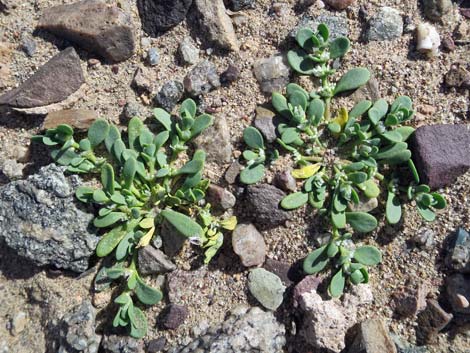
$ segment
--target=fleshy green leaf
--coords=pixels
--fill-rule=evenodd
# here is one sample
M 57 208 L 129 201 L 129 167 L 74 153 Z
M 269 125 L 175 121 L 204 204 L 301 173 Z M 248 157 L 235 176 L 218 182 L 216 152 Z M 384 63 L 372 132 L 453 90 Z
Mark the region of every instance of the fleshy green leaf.
M 167 112 L 164 110 L 160 108 L 157 108 L 153 110 L 154 114 L 154 115 L 157 121 L 160 122 L 167 131 L 171 131 L 171 115 Z
M 331 59 L 335 59 L 343 56 L 346 54 L 350 47 L 350 42 L 348 38 L 344 37 L 338 37 L 331 42 L 329 47 L 330 49 L 330 55 Z
M 196 114 L 197 108 L 196 104 L 193 99 L 188 98 L 181 103 L 180 110 L 180 115 L 182 116 L 186 110 L 190 115 L 190 117 L 194 118 Z
M 101 170 L 101 182 L 103 186 L 104 191 L 109 195 L 112 195 L 114 192 L 114 170 L 112 166 L 108 163 L 104 164 Z
M 144 313 L 137 307 L 133 306 L 132 308 L 134 317 L 134 324 L 131 325 L 131 329 L 130 334 L 133 338 L 139 339 L 144 337 L 147 333 L 148 326 L 147 325 L 147 321 Z
M 396 224 L 400 221 L 402 214 L 402 210 L 399 198 L 394 194 L 394 193 L 390 192 L 388 194 L 386 206 L 386 218 L 389 224 Z
M 304 205 L 308 202 L 308 194 L 306 193 L 301 192 L 297 192 L 288 195 L 283 198 L 281 202 L 281 207 L 287 210 L 297 209 L 298 208 Z
M 427 207 L 420 205 L 422 204 L 417 203 L 417 208 L 420 214 L 426 221 L 431 222 L 435 220 L 436 216 L 434 212 L 434 211 Z
M 136 295 L 139 300 L 144 304 L 149 305 L 153 305 L 159 302 L 163 297 L 163 295 L 161 291 L 151 287 L 146 284 L 142 281 L 138 279 L 137 284 L 135 290 Z
M 139 117 L 134 117 L 129 121 L 128 128 L 128 136 L 129 148 L 132 149 L 136 149 L 138 139 L 141 134 L 144 127 L 143 123 L 142 122 Z
M 381 262 L 382 261 L 382 257 L 381 253 L 376 247 L 370 246 L 363 246 L 361 247 L 356 249 L 353 256 L 355 260 L 356 260 L 362 264 L 368 266 L 374 266 Z
M 363 212 L 346 212 L 346 219 L 347 223 L 351 225 L 354 230 L 361 233 L 365 233 L 369 232 L 373 230 L 377 227 L 377 221 L 375 217 L 367 213 Z
M 88 131 L 88 139 L 90 142 L 92 147 L 94 147 L 98 145 L 102 142 L 104 141 L 108 134 L 109 130 L 109 125 L 106 120 L 102 119 L 96 119 L 90 127 Z
M 363 100 L 355 105 L 349 114 L 349 117 L 356 118 L 361 116 L 369 110 L 373 103 L 367 100 Z
M 304 50 L 299 48 L 288 51 L 287 58 L 289 65 L 296 71 L 302 74 L 308 75 L 312 74 L 317 64 L 316 62 L 312 60 Z
M 161 211 L 161 215 L 179 232 L 183 235 L 188 238 L 195 237 L 200 237 L 203 233 L 201 226 L 189 217 L 181 213 L 174 211 L 170 209 L 166 209 Z
M 124 167 L 122 171 L 122 175 L 124 179 L 125 187 L 129 189 L 132 184 L 137 170 L 137 162 L 135 158 L 132 157 L 127 159 L 124 165 Z
M 339 93 L 352 90 L 358 88 L 362 86 L 368 82 L 370 78 L 370 73 L 368 69 L 362 68 L 354 68 L 349 71 L 344 75 L 340 79 L 335 88 L 334 93 L 335 95 Z
M 272 104 L 275 110 L 283 116 L 288 119 L 292 118 L 292 114 L 288 106 L 287 99 L 281 94 L 277 92 L 273 92 L 272 97 Z
M 250 147 L 254 149 L 260 149 L 264 148 L 264 141 L 262 136 L 258 129 L 255 128 L 251 126 L 249 126 L 244 130 L 243 134 L 243 138 L 246 144 Z
M 327 264 L 329 260 L 325 250 L 327 246 L 322 246 L 309 254 L 305 259 L 303 263 L 303 269 L 305 273 L 310 274 L 314 274 L 319 272 L 323 270 Z
M 260 164 L 256 165 L 251 165 L 247 167 L 240 172 L 240 181 L 243 183 L 248 185 L 257 183 L 259 181 L 264 177 L 265 168 L 263 164 Z
M 79 200 L 83 202 L 89 202 L 92 196 L 95 189 L 85 186 L 81 186 L 79 187 L 78 187 L 75 193 L 75 195 L 77 198 Z
M 339 270 L 333 277 L 330 283 L 329 287 L 329 291 L 330 295 L 334 298 L 341 296 L 343 294 L 345 283 L 345 276 L 342 270 Z
M 108 135 L 106 136 L 105 141 L 105 145 L 108 151 L 111 152 L 114 144 L 117 140 L 121 139 L 121 135 L 117 127 L 113 125 L 111 125 L 109 129 Z
M 126 234 L 122 226 L 119 226 L 114 228 L 104 235 L 100 240 L 96 248 L 96 253 L 98 257 L 104 257 L 110 254 L 116 247 L 124 237 Z
M 95 227 L 100 228 L 104 228 L 112 225 L 116 223 L 117 222 L 122 221 L 126 219 L 126 214 L 121 212 L 112 212 L 103 217 L 97 217 L 95 218 L 93 223 Z
M 198 116 L 195 120 L 193 125 L 191 129 L 191 136 L 192 138 L 197 136 L 198 135 L 207 128 L 212 125 L 213 121 L 213 117 L 212 116 L 207 114 L 203 114 L 203 115 Z

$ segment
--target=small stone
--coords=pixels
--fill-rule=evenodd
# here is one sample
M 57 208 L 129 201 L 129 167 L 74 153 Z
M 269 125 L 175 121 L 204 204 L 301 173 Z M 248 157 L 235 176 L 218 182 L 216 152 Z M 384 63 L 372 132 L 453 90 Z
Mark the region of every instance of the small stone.
M 220 81 L 216 66 L 212 62 L 205 60 L 197 65 L 185 76 L 184 81 L 184 88 L 190 95 L 195 96 L 203 95 L 216 88 L 220 87 Z
M 395 9 L 388 7 L 381 7 L 376 15 L 371 18 L 369 22 L 369 27 L 366 33 L 366 37 L 367 41 L 386 41 L 393 40 L 398 38 L 402 36 L 403 30 L 403 20 L 399 12 Z
M 221 74 L 220 79 L 221 83 L 225 85 L 231 84 L 232 83 L 238 79 L 240 74 L 240 71 L 238 67 L 232 64 L 229 64 L 229 65 L 225 71 Z
M 82 109 L 74 109 L 70 110 L 64 110 L 52 112 L 47 115 L 42 125 L 42 129 L 46 130 L 49 129 L 54 128 L 61 124 L 67 124 L 78 130 L 87 130 L 91 125 L 98 117 L 97 113 L 94 111 Z
M 436 300 L 427 300 L 427 306 L 425 310 L 419 314 L 417 323 L 418 323 L 419 330 L 417 334 L 418 342 L 421 343 L 432 343 L 436 341 L 438 333 L 447 326 L 454 316 L 444 311 Z
M 262 268 L 256 268 L 258 269 L 251 270 L 248 279 L 248 287 L 251 293 L 266 309 L 275 311 L 283 302 L 283 297 L 286 287 L 282 283 L 280 278 L 274 274 Z
M 37 44 L 35 40 L 30 36 L 29 35 L 25 35 L 22 37 L 21 48 L 27 55 L 27 56 L 32 57 L 35 53 L 37 49 Z
M 279 204 L 286 194 L 281 190 L 269 184 L 261 184 L 257 185 L 251 185 L 247 187 L 247 195 L 246 199 L 249 213 L 258 224 L 262 224 L 269 227 L 274 227 L 284 223 L 291 218 L 291 214 L 280 208 Z
M 199 50 L 195 45 L 190 37 L 185 37 L 181 42 L 178 49 L 179 55 L 183 63 L 191 65 L 196 64 L 199 60 Z
M 157 49 L 153 47 L 148 49 L 147 58 L 148 56 L 148 61 L 150 66 L 157 66 L 160 60 L 160 55 Z
M 427 347 L 423 346 L 418 347 L 418 346 L 411 345 L 411 344 L 405 341 L 398 336 L 392 333 L 391 332 L 390 336 L 394 342 L 398 353 L 428 353 Z
M 23 172 L 26 165 L 17 161 L 13 159 L 5 159 L 7 160 L 0 161 L 0 172 L 11 181 L 14 180 L 22 179 L 23 177 Z
M 263 236 L 258 231 L 253 224 L 238 224 L 232 234 L 232 246 L 235 252 L 240 258 L 243 265 L 247 267 L 256 266 L 263 264 L 266 254 L 266 245 Z
M 430 290 L 430 286 L 428 284 L 416 279 L 411 278 L 407 280 L 406 284 L 399 292 L 394 295 L 395 312 L 399 315 L 403 317 L 412 317 L 416 315 L 422 311 L 426 308 L 426 298 Z
M 256 117 L 254 122 L 254 126 L 262 133 L 265 138 L 267 142 L 272 143 L 277 139 L 275 119 L 276 113 L 272 112 L 272 111 L 262 107 L 258 106 L 256 109 Z
M 289 34 L 291 38 L 295 38 L 298 31 L 302 28 L 311 28 L 316 29 L 319 24 L 323 23 L 329 27 L 330 33 L 330 38 L 333 40 L 341 36 L 348 36 L 349 31 L 348 24 L 348 20 L 345 13 L 341 13 L 333 14 L 328 11 L 323 11 L 313 16 L 306 14 L 302 16 L 295 28 Z
M 454 63 L 451 67 L 451 69 L 446 73 L 445 78 L 445 82 L 448 87 L 463 88 L 470 88 L 470 72 L 466 69 L 464 65 L 460 63 Z
M 279 277 L 284 285 L 287 287 L 294 283 L 292 282 L 291 277 L 292 268 L 290 264 L 284 262 L 271 259 L 267 258 L 265 262 L 263 268 L 267 269 L 266 270 L 275 274 Z
M 459 227 L 455 233 L 451 238 L 450 247 L 446 260 L 447 265 L 454 270 L 463 273 L 470 273 L 470 234 L 466 230 L 461 227 Z
M 166 222 L 163 222 L 161 231 L 161 235 L 163 243 L 164 254 L 170 257 L 176 256 L 180 251 L 187 239 L 181 234 L 170 224 Z
M 261 59 L 254 63 L 254 72 L 257 79 L 260 84 L 262 91 L 266 93 L 271 93 L 275 91 L 280 92 L 289 82 L 290 68 L 287 63 L 285 57 L 280 55 L 276 55 L 269 58 Z
M 470 314 L 470 275 L 455 274 L 450 276 L 446 280 L 446 291 L 448 300 L 450 303 L 454 312 L 455 313 L 466 314 Z
M 139 272 L 144 275 L 158 274 L 172 271 L 176 269 L 176 265 L 170 261 L 170 259 L 161 251 L 151 246 L 146 246 L 138 250 L 138 264 Z
M 105 353 L 144 353 L 143 348 L 143 340 L 139 340 L 131 337 L 128 335 L 123 336 L 113 335 L 104 336 L 101 343 L 101 348 L 100 352 Z
M 425 249 L 432 249 L 435 245 L 435 233 L 433 230 L 429 229 L 421 229 L 412 239 L 415 244 L 420 248 Z
M 143 119 L 145 119 L 146 118 L 148 114 L 147 109 L 140 104 L 135 101 L 130 101 L 132 102 L 126 102 L 124 106 L 123 113 L 124 118 L 128 120 L 132 119 L 134 117 L 139 117 Z
M 20 334 L 25 329 L 28 322 L 27 314 L 25 312 L 21 311 L 17 313 L 16 314 L 11 321 L 11 331 L 12 335 L 16 336 Z
M 167 341 L 165 337 L 158 337 L 160 338 L 150 340 L 147 346 L 147 352 L 150 353 L 155 353 L 162 352 L 164 349 Z
M 118 74 L 119 72 L 119 66 L 115 65 L 114 64 L 111 68 L 111 70 L 114 74 Z
M 154 72 L 149 69 L 145 67 L 139 67 L 135 72 L 134 77 L 132 83 L 133 88 L 139 93 L 144 92 L 150 93 L 153 89 L 153 82 L 155 81 Z
M 206 198 L 209 203 L 215 207 L 223 210 L 227 210 L 234 207 L 236 202 L 236 198 L 232 193 L 225 189 L 217 185 L 211 184 L 206 192 Z
M 351 94 L 351 98 L 356 104 L 364 100 L 369 100 L 374 101 L 379 100 L 381 96 L 379 88 L 379 84 L 377 80 L 373 74 L 368 82 L 363 86 L 356 90 Z
M 164 315 L 162 326 L 166 329 L 170 329 L 174 330 L 183 324 L 189 313 L 187 307 L 185 306 L 174 304 L 170 304 L 166 309 Z
M 198 148 L 202 149 L 207 153 L 206 160 L 209 162 L 214 162 L 220 164 L 228 163 L 231 161 L 232 151 L 232 145 L 230 142 L 230 131 L 226 120 L 222 117 L 216 117 L 212 126 L 205 130 L 196 138 L 194 142 Z
M 56 55 L 40 68 L 28 79 L 17 88 L 11 90 L 0 96 L 0 105 L 6 105 L 17 108 L 29 108 L 40 107 L 60 102 L 64 100 L 80 88 L 85 81 L 80 62 L 80 59 L 73 47 L 69 47 Z
M 242 166 L 238 161 L 235 161 L 231 163 L 231 164 L 227 169 L 224 176 L 225 180 L 230 184 L 234 184 L 241 170 Z
M 294 307 L 299 307 L 301 303 L 303 295 L 307 293 L 315 293 L 322 282 L 323 278 L 316 275 L 308 275 L 297 284 L 294 288 L 292 297 L 293 299 Z
M 175 26 L 184 20 L 188 11 L 194 0 L 138 0 L 137 5 L 142 24 L 143 29 L 150 37 L 157 37 L 160 33 L 169 29 Z
M 468 19 L 470 18 L 470 8 L 460 8 L 460 12 L 462 15 L 463 16 Z
M 417 27 L 417 50 L 422 53 L 426 54 L 429 57 L 435 57 L 439 55 L 439 48 L 441 43 L 439 34 L 434 26 L 427 23 L 420 23 Z
M 382 320 L 378 319 L 370 319 L 362 322 L 359 326 L 359 332 L 353 344 L 349 349 L 348 353 L 398 353 L 394 343 L 389 334 L 389 332 Z
M 462 124 L 453 124 L 441 125 L 436 125 L 419 127 L 412 136 L 411 147 L 413 158 L 422 181 L 428 185 L 433 189 L 439 188 L 451 184 L 458 177 L 466 172 L 470 167 L 470 161 L 468 157 L 470 153 L 470 125 Z
M 442 46 L 445 51 L 449 52 L 453 52 L 456 48 L 455 42 L 454 41 L 451 35 L 444 35 L 442 39 Z
M 184 88 L 182 83 L 178 81 L 167 81 L 163 86 L 158 93 L 154 98 L 154 102 L 157 106 L 161 107 L 170 113 L 174 109 L 178 102 L 183 98 Z
M 354 3 L 354 0 L 325 0 L 326 4 L 327 4 L 337 10 L 341 10 L 346 9 L 346 8 Z
M 125 60 L 132 56 L 134 52 L 135 46 L 133 31 L 133 25 L 130 16 L 118 7 L 106 4 L 99 0 L 88 0 L 86 1 L 79 1 L 72 4 L 56 6 L 46 9 L 39 19 L 38 28 L 47 30 L 58 36 L 64 38 L 77 44 L 86 50 L 96 53 L 111 62 L 120 62 Z
M 204 30 L 204 32 L 210 42 L 212 42 L 217 46 L 223 49 L 234 51 L 239 51 L 239 45 L 230 16 L 227 15 L 223 0 L 194 0 L 195 9 L 199 15 L 200 23 Z
M 275 186 L 282 190 L 287 192 L 292 191 L 290 192 L 295 192 L 297 188 L 297 184 L 295 179 L 292 175 L 290 170 L 285 170 L 275 174 L 273 182 Z
M 230 10 L 235 11 L 239 11 L 245 9 L 251 9 L 255 8 L 256 0 L 230 0 L 229 2 L 229 6 Z
M 451 0 L 422 0 L 425 16 L 432 21 L 440 21 L 447 14 L 452 10 L 452 4 Z
M 92 68 L 96 68 L 100 66 L 101 64 L 100 60 L 99 60 L 95 58 L 91 58 L 87 61 L 88 67 Z

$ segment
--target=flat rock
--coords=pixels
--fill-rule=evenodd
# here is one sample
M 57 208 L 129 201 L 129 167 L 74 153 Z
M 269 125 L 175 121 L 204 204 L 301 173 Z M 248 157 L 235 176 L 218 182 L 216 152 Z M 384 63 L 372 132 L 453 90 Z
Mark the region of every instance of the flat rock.
M 454 313 L 466 314 L 470 314 L 470 275 L 455 274 L 450 276 L 446 280 L 446 289 L 447 297 L 453 309 Z
M 206 192 L 206 200 L 215 208 L 221 210 L 227 210 L 234 207 L 236 202 L 236 198 L 231 192 L 224 188 L 217 185 L 211 184 Z
M 212 90 L 221 86 L 219 75 L 218 75 L 216 66 L 212 62 L 205 60 L 194 67 L 185 77 L 183 82 L 186 92 L 192 96 L 197 96 L 206 94 Z
M 143 29 L 149 36 L 156 37 L 161 32 L 165 31 L 175 26 L 184 20 L 194 0 L 137 0 L 137 5 L 142 24 Z
M 354 353 L 374 353 L 378 352 L 385 353 L 398 353 L 395 345 L 389 334 L 389 332 L 382 320 L 378 319 L 370 319 L 363 322 L 359 325 L 359 332 L 354 342 L 347 352 Z
M 11 248 L 21 256 L 27 258 L 39 266 L 49 265 L 78 272 L 86 271 L 99 239 L 95 234 L 91 225 L 94 215 L 76 206 L 83 206 L 75 200 L 74 191 L 81 184 L 77 176 L 64 177 L 64 168 L 52 164 L 40 169 L 39 173 L 30 176 L 25 180 L 15 181 L 0 188 L 0 237 Z
M 470 273 L 470 234 L 466 230 L 461 227 L 459 227 L 456 232 L 452 235 L 450 247 L 448 254 L 446 258 L 447 265 L 454 270 L 459 272 L 466 273 Z
M 225 118 L 216 116 L 214 120 L 214 124 L 208 128 L 194 140 L 195 145 L 199 148 L 204 150 L 207 154 L 206 161 L 221 164 L 230 163 L 232 156 L 232 146 L 230 140 L 231 139 L 229 127 Z
M 282 303 L 283 301 L 283 296 L 286 289 L 281 280 L 278 276 L 262 268 L 257 268 L 250 271 L 248 278 L 248 287 L 251 294 L 267 309 L 275 311 Z
M 438 333 L 447 326 L 454 316 L 442 309 L 438 302 L 431 299 L 427 301 L 427 306 L 425 310 L 419 314 L 417 323 L 418 323 L 419 330 L 417 333 L 418 343 L 433 343 L 436 341 Z
M 182 98 L 184 93 L 184 87 L 182 83 L 178 81 L 169 81 L 164 84 L 160 90 L 154 98 L 154 102 L 157 106 L 161 107 L 169 112 L 171 112 Z
M 297 187 L 297 183 L 295 179 L 292 175 L 290 170 L 285 170 L 275 174 L 273 181 L 274 185 L 284 191 L 288 192 L 292 192 L 296 191 Z
M 256 222 L 255 225 L 261 224 L 270 227 L 274 227 L 284 223 L 291 218 L 291 214 L 280 208 L 279 204 L 286 194 L 281 190 L 269 184 L 261 184 L 257 185 L 251 185 L 247 187 L 246 198 L 249 213 Z
M 105 353 L 144 353 L 144 344 L 143 340 L 139 340 L 131 337 L 128 335 L 118 336 L 120 335 L 110 335 L 108 336 L 104 336 L 101 342 L 100 352 Z
M 173 330 L 181 326 L 189 314 L 188 310 L 186 306 L 174 304 L 170 304 L 165 310 L 163 318 L 162 325 L 165 329 L 169 329 Z
M 254 72 L 255 76 L 259 83 L 263 92 L 267 93 L 271 93 L 276 91 L 281 92 L 284 87 L 289 83 L 289 76 L 291 71 L 285 57 L 281 55 L 277 55 L 271 57 L 259 60 L 254 63 Z
M 412 136 L 411 145 L 414 161 L 420 174 L 421 180 L 432 188 L 439 188 L 453 183 L 458 177 L 466 172 L 470 167 L 470 125 L 463 124 L 459 125 L 445 124 L 419 127 Z
M 327 4 L 337 10 L 342 10 L 346 8 L 354 3 L 354 0 L 325 0 L 326 4 Z
M 138 263 L 139 273 L 145 275 L 166 273 L 172 271 L 176 269 L 176 265 L 161 251 L 151 246 L 147 246 L 139 250 L 138 255 Z
M 63 101 L 73 93 L 78 90 L 85 81 L 79 58 L 74 48 L 69 47 L 56 55 L 40 68 L 28 79 L 18 87 L 0 96 L 0 105 L 5 105 L 16 108 L 29 108 L 40 107 Z
M 256 109 L 256 115 L 254 125 L 263 135 L 267 142 L 271 143 L 275 141 L 277 137 L 276 131 L 275 118 L 276 114 L 272 111 L 268 109 L 258 106 Z
M 368 29 L 366 33 L 366 37 L 367 41 L 386 41 L 393 40 L 398 38 L 402 36 L 403 30 L 403 21 L 402 17 L 399 12 L 395 9 L 385 6 L 380 8 L 378 12 L 370 20 Z
M 55 6 L 44 11 L 39 20 L 38 28 L 46 30 L 58 36 L 66 39 L 80 46 L 84 49 L 97 54 L 110 62 L 118 62 L 126 60 L 134 54 L 135 44 L 131 17 L 118 7 L 107 4 L 100 0 L 84 0 L 72 4 Z
M 403 317 L 410 317 L 414 316 L 422 311 L 427 307 L 426 298 L 430 290 L 429 284 L 417 279 L 410 277 L 403 288 L 401 288 L 399 292 L 395 293 L 394 298 L 395 308 L 395 312 L 399 315 Z
M 227 14 L 223 0 L 194 0 L 195 8 L 199 15 L 200 22 L 209 41 L 213 43 L 220 48 L 235 51 L 239 51 L 239 45 L 231 19 Z
M 232 244 L 234 251 L 240 258 L 244 266 L 248 267 L 261 265 L 264 262 L 266 254 L 266 247 L 263 236 L 258 231 L 253 224 L 238 224 L 232 234 Z
M 87 130 L 96 119 L 98 119 L 98 115 L 95 111 L 83 109 L 71 109 L 65 110 L 55 111 L 48 114 L 45 119 L 42 125 L 42 129 L 47 129 L 54 128 L 61 124 L 67 124 L 78 130 Z

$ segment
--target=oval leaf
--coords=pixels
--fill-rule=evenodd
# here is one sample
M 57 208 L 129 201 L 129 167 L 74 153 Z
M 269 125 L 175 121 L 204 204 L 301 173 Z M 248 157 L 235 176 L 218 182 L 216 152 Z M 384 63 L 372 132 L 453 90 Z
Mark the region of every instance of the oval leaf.
M 242 170 L 240 174 L 240 181 L 245 184 L 250 185 L 250 184 L 254 184 L 261 180 L 264 176 L 265 169 L 263 164 L 259 164 L 257 165 L 251 165 Z
M 354 251 L 354 256 L 353 254 L 354 259 L 361 263 L 362 264 L 368 266 L 372 266 L 376 265 L 382 261 L 382 255 L 380 251 L 376 248 L 372 246 L 362 246 Z
M 339 93 L 352 90 L 358 88 L 362 86 L 368 82 L 370 78 L 370 73 L 368 69 L 362 68 L 354 68 L 349 71 L 344 75 L 342 76 L 340 80 L 337 84 L 334 91 L 335 95 Z
M 162 216 L 179 232 L 183 235 L 188 238 L 195 237 L 199 237 L 202 235 L 203 231 L 200 225 L 193 220 L 189 217 L 181 213 L 174 211 L 170 209 L 166 209 L 161 212 Z
M 264 148 L 264 141 L 262 136 L 258 129 L 255 128 L 251 126 L 245 129 L 243 133 L 243 138 L 246 144 L 250 147 L 254 149 L 260 149 Z
M 351 225 L 354 230 L 361 233 L 365 233 L 369 232 L 373 230 L 377 227 L 377 221 L 375 217 L 367 213 L 363 212 L 346 212 L 346 219 L 347 223 Z
M 290 210 L 298 208 L 304 205 L 308 202 L 308 194 L 301 192 L 298 192 L 288 195 L 282 199 L 281 203 L 281 207 L 287 210 Z

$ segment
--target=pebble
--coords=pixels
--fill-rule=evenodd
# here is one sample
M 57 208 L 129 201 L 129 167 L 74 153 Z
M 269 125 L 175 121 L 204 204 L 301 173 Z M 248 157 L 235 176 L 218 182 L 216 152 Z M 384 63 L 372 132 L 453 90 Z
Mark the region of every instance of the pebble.
M 196 64 L 199 60 L 199 50 L 195 45 L 190 37 L 185 37 L 181 42 L 179 46 L 178 51 L 180 57 L 183 63 L 191 65 Z
M 266 252 L 266 245 L 263 237 L 253 224 L 238 224 L 232 234 L 232 246 L 234 251 L 240 258 L 243 265 L 247 267 L 258 266 L 264 263 Z
M 32 57 L 35 53 L 37 49 L 37 43 L 31 36 L 25 35 L 22 37 L 21 48 L 27 55 L 27 56 Z
M 202 149 L 207 153 L 206 160 L 209 162 L 220 164 L 230 163 L 232 159 L 232 147 L 229 127 L 225 118 L 216 116 L 213 125 L 202 132 L 194 141 L 197 147 Z
M 348 36 L 349 30 L 348 24 L 348 20 L 345 13 L 339 13 L 333 14 L 328 11 L 322 11 L 314 16 L 306 14 L 303 15 L 296 26 L 289 34 L 291 38 L 295 38 L 296 35 L 299 29 L 306 27 L 316 29 L 319 24 L 323 23 L 327 25 L 330 31 L 330 38 L 334 39 L 341 36 Z
M 108 336 L 104 336 L 101 342 L 100 351 L 102 353 L 143 353 L 143 340 L 139 340 L 132 337 L 128 335 L 110 335 Z
M 369 23 L 369 27 L 366 33 L 366 37 L 367 41 L 386 41 L 393 40 L 398 38 L 402 36 L 403 30 L 403 19 L 399 12 L 395 9 L 388 7 L 381 7 L 377 13 L 370 19 Z
M 448 87 L 463 88 L 470 88 L 470 73 L 465 64 L 460 62 L 452 64 L 450 70 L 446 74 L 444 79 L 445 83 Z
M 437 338 L 438 333 L 447 326 L 452 319 L 454 315 L 448 313 L 443 309 L 441 307 L 437 301 L 432 299 L 429 299 L 425 310 L 419 314 L 417 323 L 419 328 L 417 335 L 418 343 L 422 344 L 431 343 L 435 343 Z
M 238 161 L 233 161 L 227 169 L 224 175 L 224 179 L 230 184 L 234 184 L 241 170 L 242 166 Z
M 227 210 L 234 207 L 236 202 L 236 199 L 234 195 L 226 189 L 221 187 L 217 185 L 211 184 L 206 192 L 206 199 L 211 205 L 215 207 L 223 210 Z
M 148 55 L 147 53 L 148 61 L 150 66 L 155 66 L 159 64 L 160 59 L 160 55 L 158 51 L 155 47 L 152 47 L 148 49 Z
M 138 250 L 138 264 L 139 272 L 144 275 L 158 274 L 172 271 L 176 269 L 176 266 L 162 251 L 151 246 L 146 246 Z
M 17 161 L 13 159 L 5 159 L 7 160 L 0 161 L 0 172 L 10 181 L 22 179 L 24 175 L 23 174 L 24 169 L 26 165 Z
M 430 286 L 426 283 L 419 279 L 409 278 L 405 286 L 401 288 L 399 292 L 395 293 L 394 296 L 395 312 L 402 317 L 412 317 L 416 315 L 422 311 L 426 308 L 426 298 L 430 290 Z
M 433 21 L 440 21 L 447 14 L 452 10 L 453 6 L 451 0 L 424 0 L 422 1 L 424 13 L 427 18 Z
M 256 116 L 254 121 L 254 125 L 263 135 L 267 142 L 272 143 L 277 139 L 275 119 L 276 113 L 270 110 L 260 106 L 256 106 Z
M 447 255 L 446 260 L 447 265 L 453 270 L 463 273 L 470 273 L 470 235 L 463 227 L 459 227 L 456 231 L 450 238 L 450 248 Z
M 225 71 L 220 75 L 220 80 L 222 84 L 226 85 L 230 84 L 234 82 L 239 78 L 240 72 L 239 68 L 235 65 L 233 64 L 229 64 L 229 65 Z
M 239 11 L 245 9 L 254 9 L 256 4 L 256 0 L 230 0 L 229 2 L 229 6 L 230 10 L 235 11 Z
M 283 296 L 286 289 L 281 280 L 278 276 L 261 268 L 257 268 L 250 271 L 248 278 L 248 287 L 250 292 L 266 309 L 274 311 L 283 303 Z
M 164 313 L 163 316 L 162 326 L 166 329 L 170 329 L 172 330 L 176 329 L 181 326 L 189 314 L 187 307 L 183 305 L 173 304 L 169 304 Z
M 254 64 L 254 71 L 256 78 L 261 86 L 261 90 L 266 93 L 271 93 L 276 91 L 281 92 L 284 87 L 289 83 L 290 68 L 288 65 L 285 57 L 281 55 L 277 55 L 267 58 L 258 60 Z
M 187 13 L 193 2 L 192 0 L 137 0 L 137 6 L 143 29 L 149 36 L 154 38 L 163 32 L 175 26 L 181 22 L 186 18 Z
M 417 27 L 417 50 L 422 53 L 426 54 L 429 58 L 435 57 L 439 55 L 439 49 L 441 42 L 439 34 L 434 26 L 428 23 L 420 23 Z
M 454 313 L 466 314 L 470 314 L 470 275 L 465 275 L 457 273 L 450 276 L 446 279 L 446 290 L 447 298 L 451 305 Z
M 149 93 L 152 92 L 155 79 L 153 71 L 145 67 L 140 67 L 136 69 L 133 79 L 132 84 L 132 86 L 136 91 L 140 93 L 145 92 Z
M 206 94 L 212 90 L 221 86 L 219 77 L 216 66 L 212 62 L 205 60 L 194 67 L 185 77 L 183 82 L 186 92 L 192 96 L 197 96 Z
M 130 101 L 132 102 L 126 102 L 124 106 L 123 113 L 124 117 L 128 120 L 132 119 L 134 117 L 140 117 L 144 120 L 147 116 L 147 113 L 145 108 L 140 104 L 135 101 Z
M 275 174 L 273 181 L 274 185 L 280 189 L 287 192 L 292 191 L 290 192 L 295 192 L 297 188 L 297 186 L 296 179 L 292 176 L 291 171 L 292 170 L 285 170 Z
M 418 232 L 412 239 L 416 246 L 423 249 L 428 249 L 426 250 L 432 249 L 435 245 L 436 244 L 435 239 L 435 233 L 433 230 L 429 229 L 422 229 L 418 231 Z
M 359 323 L 359 331 L 353 343 L 349 348 L 348 353 L 396 353 L 397 351 L 394 343 L 384 322 L 380 319 L 370 319 Z
M 448 52 L 453 52 L 456 48 L 455 42 L 454 41 L 452 37 L 453 36 L 449 34 L 442 37 L 442 47 Z
M 337 10 L 341 10 L 345 9 L 354 3 L 355 0 L 325 0 L 325 3 Z
M 147 352 L 150 353 L 155 353 L 162 352 L 164 349 L 167 341 L 165 337 L 158 337 L 160 338 L 150 340 L 147 346 Z
M 19 335 L 25 329 L 28 322 L 28 318 L 26 313 L 22 311 L 20 311 L 12 318 L 11 323 L 11 334 L 15 336 Z
M 153 100 L 155 105 L 164 109 L 169 112 L 171 112 L 182 98 L 184 93 L 184 87 L 182 83 L 178 81 L 167 81 L 162 87 Z

